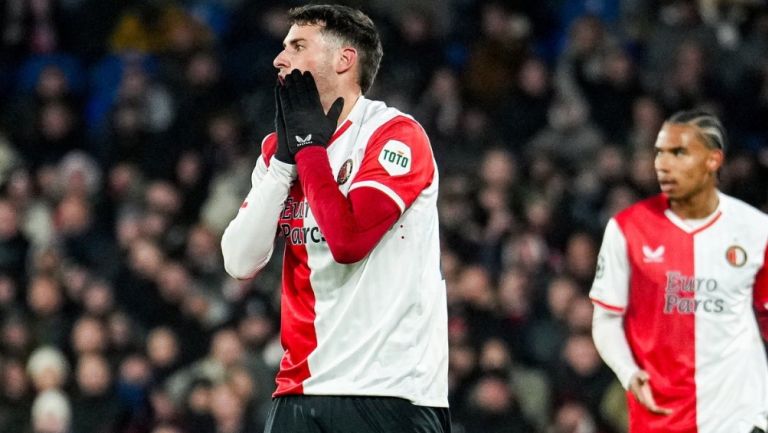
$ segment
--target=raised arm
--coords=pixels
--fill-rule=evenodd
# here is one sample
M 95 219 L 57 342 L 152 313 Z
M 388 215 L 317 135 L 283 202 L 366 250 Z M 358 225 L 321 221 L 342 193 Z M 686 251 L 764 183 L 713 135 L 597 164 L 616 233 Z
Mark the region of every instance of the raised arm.
M 268 168 L 261 156 L 252 174 L 252 187 L 236 216 L 228 225 L 222 237 L 221 243 L 225 269 L 233 278 L 244 279 L 251 278 L 266 265 L 272 254 L 279 216 L 295 175 L 295 166 L 283 163 L 273 158 Z
M 332 174 L 327 154 L 324 148 L 316 147 L 307 149 L 296 155 L 300 179 L 312 211 L 325 238 L 336 262 L 346 264 L 358 262 L 368 255 L 400 215 L 400 210 L 396 203 L 384 193 L 372 188 L 362 188 L 351 191 L 347 197 L 342 194 Z
M 310 73 L 294 71 L 286 79 L 285 87 L 280 89 L 280 97 L 286 126 L 287 146 L 297 162 L 299 179 L 313 214 L 335 260 L 340 263 L 354 263 L 366 257 L 422 190 L 431 183 L 434 172 L 434 163 L 426 136 L 420 126 L 410 118 L 402 117 L 383 127 L 368 141 L 361 166 L 347 196 L 341 192 L 333 176 L 325 147 L 331 141 L 344 100 L 338 98 L 326 113 L 323 111 L 315 83 Z M 398 167 L 398 172 L 387 172 L 387 163 L 381 164 L 380 155 L 391 150 L 386 146 L 404 148 L 413 156 L 404 167 Z
M 275 133 L 269 135 L 262 141 L 261 154 L 252 174 L 252 186 L 237 215 L 229 224 L 222 237 L 222 249 L 225 269 L 233 278 L 244 279 L 251 278 L 267 264 L 273 251 L 279 217 L 292 184 L 296 179 L 296 170 L 295 161 L 286 144 L 285 122 L 283 116 L 278 83 L 275 87 L 275 116 L 274 121 Z

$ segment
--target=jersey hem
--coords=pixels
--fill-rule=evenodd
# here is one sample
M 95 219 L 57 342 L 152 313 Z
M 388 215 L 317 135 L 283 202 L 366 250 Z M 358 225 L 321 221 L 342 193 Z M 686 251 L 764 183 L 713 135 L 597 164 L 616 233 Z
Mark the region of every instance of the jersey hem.
M 448 399 L 416 399 L 411 396 L 407 396 L 402 394 L 392 393 L 373 393 L 351 392 L 336 392 L 332 393 L 314 392 L 305 392 L 290 392 L 292 391 L 278 393 L 276 392 L 271 395 L 274 398 L 297 395 L 316 396 L 324 396 L 335 397 L 344 396 L 367 397 L 385 397 L 400 398 L 408 401 L 417 406 L 449 408 Z

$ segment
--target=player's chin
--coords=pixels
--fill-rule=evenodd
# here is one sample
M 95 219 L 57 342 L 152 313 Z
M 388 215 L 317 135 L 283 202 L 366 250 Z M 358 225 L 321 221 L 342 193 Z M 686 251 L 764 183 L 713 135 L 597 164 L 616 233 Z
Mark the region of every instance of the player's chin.
M 673 188 L 669 188 L 667 189 L 662 189 L 662 193 L 670 200 L 681 200 L 683 199 L 687 196 L 678 190 Z

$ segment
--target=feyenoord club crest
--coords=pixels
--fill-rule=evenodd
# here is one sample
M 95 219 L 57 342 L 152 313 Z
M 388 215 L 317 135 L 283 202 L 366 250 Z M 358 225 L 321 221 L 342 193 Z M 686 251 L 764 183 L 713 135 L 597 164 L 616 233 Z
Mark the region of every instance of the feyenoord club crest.
M 733 245 L 728 248 L 725 255 L 727 260 L 729 264 L 735 267 L 741 267 L 746 263 L 747 259 L 747 254 L 745 250 L 741 247 L 737 245 Z
M 353 164 L 352 159 L 347 159 L 342 166 L 339 171 L 337 175 L 337 184 L 342 185 L 348 181 L 353 168 Z

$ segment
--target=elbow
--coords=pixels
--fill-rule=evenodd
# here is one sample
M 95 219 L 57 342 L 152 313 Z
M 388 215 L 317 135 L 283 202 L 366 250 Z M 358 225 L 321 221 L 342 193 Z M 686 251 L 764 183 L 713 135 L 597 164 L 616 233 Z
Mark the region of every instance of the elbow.
M 271 249 L 262 254 L 255 253 L 254 248 L 244 248 L 238 247 L 239 245 L 228 242 L 223 238 L 222 245 L 222 252 L 224 269 L 230 276 L 236 279 L 243 280 L 253 278 L 267 263 L 271 255 Z
M 245 280 L 253 278 L 265 266 L 268 261 L 269 257 L 264 260 L 260 261 L 255 264 L 251 262 L 247 262 L 243 260 L 238 260 L 231 258 L 228 260 L 225 255 L 224 264 L 225 271 L 232 277 L 239 280 Z
M 239 280 L 250 279 L 257 271 L 254 271 L 247 266 L 242 260 L 238 260 L 236 256 L 232 254 L 223 253 L 223 262 L 225 271 L 232 277 Z
M 252 278 L 258 270 L 254 271 L 246 267 L 231 260 L 224 259 L 224 267 L 226 272 L 232 277 L 239 280 L 244 280 Z
M 369 253 L 369 249 L 358 246 L 351 243 L 340 243 L 333 245 L 329 243 L 329 248 L 333 257 L 334 261 L 340 264 L 346 264 L 344 265 L 354 264 L 364 259 Z

